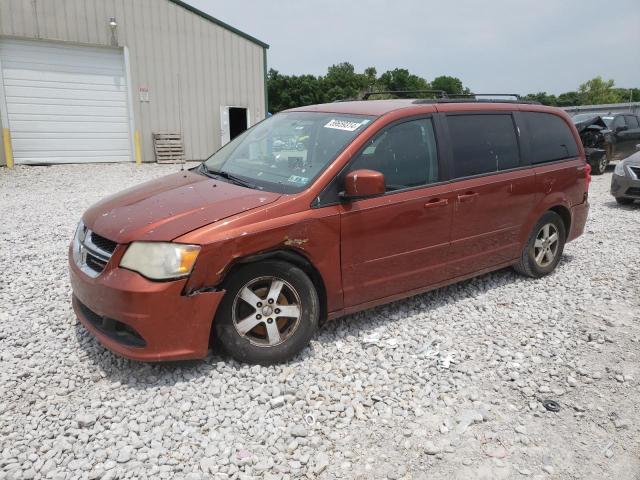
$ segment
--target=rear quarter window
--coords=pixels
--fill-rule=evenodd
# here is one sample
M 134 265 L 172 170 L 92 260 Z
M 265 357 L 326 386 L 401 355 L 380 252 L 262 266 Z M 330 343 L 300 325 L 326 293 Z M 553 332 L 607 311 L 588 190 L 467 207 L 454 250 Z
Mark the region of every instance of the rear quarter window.
M 571 130 L 565 121 L 560 117 L 554 114 L 539 112 L 520 112 L 525 122 L 530 144 L 531 152 L 531 160 L 532 164 L 537 164 L 550 162 L 577 157 L 579 150 Z

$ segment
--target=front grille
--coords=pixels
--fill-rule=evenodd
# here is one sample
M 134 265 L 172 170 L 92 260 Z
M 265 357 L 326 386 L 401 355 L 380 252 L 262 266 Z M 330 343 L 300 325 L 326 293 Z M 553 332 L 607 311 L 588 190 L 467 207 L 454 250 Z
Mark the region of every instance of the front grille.
M 631 171 L 635 174 L 636 178 L 640 179 L 640 167 L 629 167 Z
M 87 266 L 97 273 L 101 273 L 106 266 L 107 262 L 106 262 L 98 257 L 89 252 L 87 252 L 86 260 L 85 261 Z
M 111 339 L 127 346 L 141 348 L 146 347 L 146 342 L 138 332 L 130 326 L 117 320 L 102 316 L 93 311 L 76 298 L 76 300 L 82 315 L 93 326 L 102 333 Z
M 640 188 L 638 187 L 631 187 L 626 190 L 625 195 L 631 196 L 635 196 L 640 197 Z
M 117 243 L 104 237 L 103 237 L 92 231 L 90 239 L 92 243 L 101 249 L 111 254 L 113 253 L 117 245 Z
M 81 224 L 78 229 L 73 245 L 74 251 L 74 257 L 77 265 L 83 272 L 92 277 L 96 277 L 103 272 L 117 246 L 117 242 L 108 239 L 92 231 Z

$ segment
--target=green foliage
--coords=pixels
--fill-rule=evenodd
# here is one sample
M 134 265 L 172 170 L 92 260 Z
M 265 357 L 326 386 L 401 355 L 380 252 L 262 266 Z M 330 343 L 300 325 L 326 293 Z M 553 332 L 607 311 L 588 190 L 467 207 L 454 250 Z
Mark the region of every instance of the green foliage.
M 283 75 L 271 68 L 267 76 L 269 107 L 269 112 L 274 113 L 290 108 L 339 100 L 360 98 L 366 92 L 428 90 L 443 90 L 450 94 L 470 93 L 459 78 L 444 75 L 434 78 L 431 82 L 402 68 L 397 68 L 383 72 L 379 77 L 374 67 L 366 68 L 363 73 L 358 73 L 352 64 L 345 62 L 330 66 L 325 76 L 303 75 Z M 524 99 L 538 102 L 544 105 L 564 107 L 579 105 L 640 101 L 640 88 L 625 89 L 616 87 L 613 80 L 604 80 L 600 77 L 596 77 L 579 86 L 578 91 L 568 91 L 557 96 L 546 92 L 533 93 L 526 95 Z M 394 98 L 394 95 L 380 95 L 372 98 Z M 432 97 L 432 94 L 416 94 L 415 97 Z
M 582 98 L 582 104 L 588 105 L 593 104 L 599 104 L 618 103 L 622 101 L 618 93 L 614 89 L 615 81 L 612 79 L 604 81 L 602 77 L 598 76 L 580 85 L 579 92 Z
M 536 101 L 542 104 L 542 105 L 555 106 L 557 105 L 557 99 L 555 95 L 551 94 L 547 94 L 547 92 L 540 92 L 533 94 L 529 94 L 523 97 L 526 101 Z
M 435 78 L 431 83 L 431 88 L 435 90 L 442 90 L 449 94 L 467 94 L 471 93 L 468 88 L 464 88 L 462 82 L 459 78 L 450 76 L 440 76 Z

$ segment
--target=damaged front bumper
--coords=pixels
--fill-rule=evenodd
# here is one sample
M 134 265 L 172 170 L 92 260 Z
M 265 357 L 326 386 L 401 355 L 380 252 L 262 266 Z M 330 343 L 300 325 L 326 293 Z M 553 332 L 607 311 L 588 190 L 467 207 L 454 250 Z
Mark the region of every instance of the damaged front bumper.
M 79 320 L 105 347 L 126 358 L 143 361 L 156 361 L 198 359 L 207 356 L 212 321 L 223 296 L 224 291 L 204 291 L 188 296 L 183 294 L 187 279 L 164 282 L 153 282 L 129 270 L 117 268 L 107 270 L 96 278 L 91 278 L 80 270 L 72 259 L 69 263 L 71 284 L 73 291 L 73 308 Z

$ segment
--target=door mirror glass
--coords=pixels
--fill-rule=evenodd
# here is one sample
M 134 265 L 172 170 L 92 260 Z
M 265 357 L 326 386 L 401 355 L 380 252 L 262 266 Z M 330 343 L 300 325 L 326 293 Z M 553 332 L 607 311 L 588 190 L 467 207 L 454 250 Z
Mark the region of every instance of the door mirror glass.
M 384 175 L 377 171 L 365 169 L 359 169 L 348 173 L 345 177 L 344 182 L 344 191 L 341 196 L 346 199 L 353 199 L 380 195 L 385 193 L 385 182 Z

